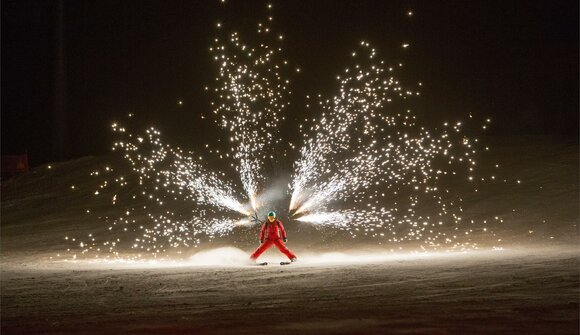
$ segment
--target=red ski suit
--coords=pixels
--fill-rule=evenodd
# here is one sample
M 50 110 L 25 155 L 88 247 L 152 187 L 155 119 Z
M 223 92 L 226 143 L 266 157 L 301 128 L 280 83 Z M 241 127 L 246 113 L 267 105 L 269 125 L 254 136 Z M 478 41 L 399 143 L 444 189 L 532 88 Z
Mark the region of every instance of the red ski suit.
M 266 221 L 262 226 L 260 236 L 260 241 L 263 241 L 250 257 L 252 260 L 256 260 L 261 254 L 274 244 L 276 247 L 290 259 L 296 258 L 295 254 L 286 247 L 282 239 L 286 239 L 286 233 L 282 223 L 280 220 L 276 220 L 273 222 Z

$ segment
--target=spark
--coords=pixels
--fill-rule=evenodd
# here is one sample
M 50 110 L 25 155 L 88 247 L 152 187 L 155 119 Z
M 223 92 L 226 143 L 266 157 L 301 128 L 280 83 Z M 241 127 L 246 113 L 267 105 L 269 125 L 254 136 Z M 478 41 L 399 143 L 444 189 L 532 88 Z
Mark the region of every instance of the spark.
M 309 128 L 301 128 L 304 140 L 290 185 L 291 195 L 289 207 L 298 221 L 311 223 L 320 227 L 338 228 L 354 235 L 360 234 L 383 238 L 396 243 L 406 240 L 420 240 L 424 246 L 439 247 L 443 244 L 465 246 L 438 229 L 430 229 L 442 223 L 435 224 L 430 216 L 426 218 L 417 210 L 421 202 L 438 205 L 440 217 L 446 217 L 455 225 L 461 223 L 461 217 L 454 210 L 461 211 L 460 207 L 454 206 L 443 195 L 449 191 L 438 184 L 442 175 L 456 174 L 443 166 L 451 165 L 475 166 L 475 160 L 469 152 L 473 147 L 473 141 L 464 135 L 454 135 L 461 132 L 462 121 L 458 121 L 449 129 L 437 132 L 422 126 L 412 110 L 404 108 L 407 99 L 420 93 L 415 89 L 406 88 L 385 63 L 376 59 L 376 50 L 366 41 L 362 41 L 358 50 L 351 54 L 359 56 L 356 63 L 346 68 L 343 75 L 337 77 L 337 93 L 331 98 L 319 97 L 319 116 Z M 383 205 L 391 203 L 392 208 L 386 210 Z
M 237 32 L 227 34 L 221 29 L 217 33 L 225 35 L 215 39 L 209 50 L 217 68 L 217 74 L 213 85 L 206 86 L 205 90 L 214 94 L 213 109 L 217 124 L 229 133 L 229 152 L 223 153 L 206 145 L 209 151 L 234 160 L 234 166 L 241 185 L 224 173 L 212 170 L 202 155 L 166 144 L 162 139 L 160 131 L 154 127 L 147 129 L 144 134 L 136 134 L 116 122 L 112 124 L 112 130 L 120 138 L 112 147 L 128 164 L 129 170 L 119 170 L 128 177 L 116 175 L 108 166 L 90 174 L 104 179 L 93 195 L 98 198 L 111 196 L 110 203 L 122 209 L 117 217 L 104 217 L 111 238 L 97 241 L 92 237 L 82 243 L 82 253 L 107 251 L 110 257 L 119 257 L 120 245 L 138 251 L 134 257 L 139 258 L 148 253 L 156 257 L 172 249 L 196 246 L 204 239 L 230 234 L 235 228 L 253 223 L 247 217 L 264 205 L 260 194 L 264 189 L 267 159 L 274 160 L 277 145 L 281 142 L 278 130 L 284 111 L 289 106 L 290 82 L 288 74 L 292 72 L 281 52 L 282 35 L 260 35 L 246 44 Z M 259 24 L 261 32 L 269 32 L 272 27 Z M 222 22 L 217 22 L 217 27 L 222 28 Z
M 454 197 L 442 181 L 463 169 L 472 185 L 480 182 L 474 175 L 477 141 L 463 134 L 463 121 L 445 122 L 441 128 L 430 129 L 422 125 L 406 102 L 420 94 L 418 87 L 406 87 L 396 74 L 404 67 L 402 63 L 390 65 L 379 59 L 377 50 L 367 41 L 362 41 L 352 55 L 353 63 L 337 76 L 336 94 L 332 97 L 318 96 L 318 104 L 309 95 L 307 107 L 316 106 L 317 118 L 299 127 L 303 140 L 302 147 L 289 143 L 290 148 L 300 148 L 289 187 L 292 218 L 319 228 L 343 231 L 355 238 L 361 235 L 374 237 L 381 243 L 399 244 L 405 241 L 417 241 L 422 248 L 436 249 L 445 246 L 460 250 L 478 247 L 472 240 L 473 231 L 462 219 L 461 198 Z M 280 147 L 284 145 L 279 130 L 290 103 L 291 87 L 290 74 L 302 72 L 300 68 L 292 65 L 284 58 L 282 44 L 284 36 L 274 32 L 272 16 L 257 26 L 257 37 L 243 39 L 239 33 L 220 29 L 209 51 L 217 70 L 214 83 L 203 88 L 212 95 L 212 113 L 203 113 L 215 117 L 216 124 L 227 132 L 228 152 L 223 152 L 207 143 L 204 150 L 230 161 L 235 171 L 216 171 L 202 154 L 165 143 L 158 128 L 150 127 L 143 133 L 136 133 L 115 122 L 111 129 L 119 138 L 112 147 L 124 160 L 129 169 L 106 166 L 91 173 L 94 177 L 103 179 L 93 194 L 97 198 L 107 198 L 107 204 L 118 207 L 116 214 L 102 218 L 107 224 L 106 237 L 90 235 L 84 239 L 71 238 L 81 254 L 96 253 L 95 258 L 120 259 L 123 248 L 131 249 L 131 259 L 138 259 L 148 254 L 158 258 L 172 250 L 195 247 L 203 241 L 232 233 L 237 228 L 255 224 L 250 217 L 267 205 L 268 166 L 278 164 Z M 438 229 L 447 225 L 454 227 L 453 231 Z M 432 209 L 428 212 L 421 210 L 426 206 Z
M 213 90 L 217 99 L 213 102 L 214 112 L 219 118 L 218 125 L 230 132 L 231 154 L 237 162 L 236 167 L 247 195 L 256 211 L 257 205 L 255 199 L 264 187 L 265 164 L 274 156 L 276 146 L 280 143 L 279 128 L 283 113 L 290 103 L 288 97 L 291 93 L 289 87 L 288 69 L 280 51 L 282 36 L 278 39 L 264 36 L 254 45 L 244 42 L 238 32 L 232 32 L 228 38 L 216 39 L 215 44 L 210 50 L 219 67 Z M 247 54 L 247 49 L 252 51 Z

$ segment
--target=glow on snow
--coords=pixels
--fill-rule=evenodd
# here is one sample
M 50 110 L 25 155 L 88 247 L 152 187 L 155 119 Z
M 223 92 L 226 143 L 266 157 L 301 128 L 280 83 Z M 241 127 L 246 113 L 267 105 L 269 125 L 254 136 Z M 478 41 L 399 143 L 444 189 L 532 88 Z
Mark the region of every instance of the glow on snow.
M 292 219 L 324 229 L 343 230 L 355 238 L 362 235 L 378 238 L 380 244 L 419 241 L 421 248 L 437 249 L 446 246 L 461 249 L 478 247 L 471 242 L 459 242 L 457 234 L 443 233 L 441 226 L 451 223 L 456 226 L 462 223 L 460 199 L 449 197 L 450 190 L 438 185 L 441 177 L 453 175 L 461 168 L 469 174 L 474 171 L 477 140 L 462 135 L 462 122 L 446 123 L 434 130 L 422 126 L 405 102 L 421 94 L 416 88 L 407 87 L 395 76 L 403 64 L 390 65 L 377 58 L 377 51 L 364 40 L 352 54 L 353 63 L 338 76 L 336 94 L 330 98 L 309 99 L 306 108 L 313 108 L 317 116 L 309 127 L 299 126 L 305 142 L 299 151 L 289 190 Z M 215 40 L 209 50 L 217 69 L 215 82 L 205 88 L 216 97 L 211 104 L 219 126 L 228 132 L 231 152 L 239 181 L 226 179 L 226 173 L 213 171 L 198 154 L 162 143 L 160 131 L 152 127 L 139 136 L 114 122 L 112 130 L 122 138 L 113 147 L 131 167 L 124 175 L 113 175 L 114 169 L 108 166 L 92 175 L 107 177 L 94 194 L 103 197 L 113 184 L 128 191 L 123 195 L 115 193 L 110 200 L 119 210 L 116 216 L 102 218 L 109 226 L 99 239 L 91 233 L 86 240 L 66 237 L 76 243 L 82 253 L 105 252 L 105 258 L 139 259 L 149 255 L 160 257 L 173 249 L 196 246 L 204 240 L 232 233 L 236 226 L 252 225 L 250 215 L 261 209 L 260 194 L 268 191 L 267 159 L 275 162 L 275 149 L 282 143 L 278 130 L 290 101 L 289 66 L 282 53 L 283 36 L 272 33 L 271 16 L 256 26 L 257 40 L 244 41 L 236 31 Z M 437 209 L 428 216 L 417 209 L 424 203 L 435 204 Z M 149 204 L 130 205 L 130 200 L 145 199 Z M 121 244 L 135 252 L 119 254 Z M 225 29 L 223 23 L 217 23 L 218 34 Z M 469 235 L 475 230 L 467 228 L 460 234 Z

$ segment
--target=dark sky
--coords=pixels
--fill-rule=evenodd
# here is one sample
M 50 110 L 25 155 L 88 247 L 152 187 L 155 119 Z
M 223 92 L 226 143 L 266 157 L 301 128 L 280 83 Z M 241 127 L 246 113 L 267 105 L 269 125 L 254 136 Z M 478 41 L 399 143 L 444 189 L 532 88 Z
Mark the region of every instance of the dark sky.
M 252 28 L 264 12 L 262 1 L 229 0 L 225 7 L 214 1 L 141 0 L 137 1 L 74 0 L 64 2 L 64 62 L 66 69 L 65 115 L 57 106 L 58 2 L 45 0 L 3 0 L 2 4 L 1 113 L 2 154 L 28 151 L 32 164 L 110 152 L 112 140 L 109 124 L 133 112 L 144 125 L 156 125 L 170 142 L 194 149 L 221 136 L 209 119 L 202 121 L 199 114 L 209 114 L 211 97 L 202 89 L 217 74 L 208 51 L 217 20 L 242 32 Z M 362 39 L 372 42 L 387 62 L 405 64 L 404 79 L 423 82 L 422 96 L 416 103 L 426 122 L 437 122 L 449 118 L 465 119 L 468 113 L 493 119 L 491 135 L 578 134 L 578 1 L 470 1 L 299 0 L 274 2 L 275 30 L 284 33 L 287 58 L 303 70 L 294 83 L 294 107 L 289 110 L 287 129 L 294 129 L 295 121 L 307 116 L 299 106 L 305 93 L 333 93 L 334 77 L 349 63 L 349 54 Z M 403 41 L 412 43 L 409 49 L 400 48 Z M 405 14 L 409 9 L 415 14 L 410 18 Z M 59 140 L 67 145 L 58 147 Z

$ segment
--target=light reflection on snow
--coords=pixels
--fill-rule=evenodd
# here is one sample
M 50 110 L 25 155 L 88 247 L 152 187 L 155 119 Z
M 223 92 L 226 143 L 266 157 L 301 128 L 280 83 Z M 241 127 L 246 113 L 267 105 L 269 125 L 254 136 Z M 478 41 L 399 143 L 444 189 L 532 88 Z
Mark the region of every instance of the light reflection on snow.
M 188 259 L 179 260 L 167 258 L 153 259 L 108 259 L 78 260 L 58 262 L 60 266 L 72 266 L 76 269 L 148 269 L 171 268 L 202 267 L 253 267 L 260 268 L 248 259 L 248 253 L 240 249 L 231 247 L 225 247 L 198 252 Z M 483 250 L 447 251 L 435 252 L 431 251 L 397 252 L 351 252 L 347 251 L 343 252 L 302 253 L 298 262 L 291 265 L 291 267 L 332 265 L 333 266 L 349 266 L 347 265 L 399 262 L 422 260 L 449 259 L 458 259 L 489 255 L 498 252 L 506 252 L 503 247 Z M 267 255 L 260 258 L 260 262 L 268 262 L 270 266 L 278 266 L 279 262 L 286 261 L 283 256 Z

